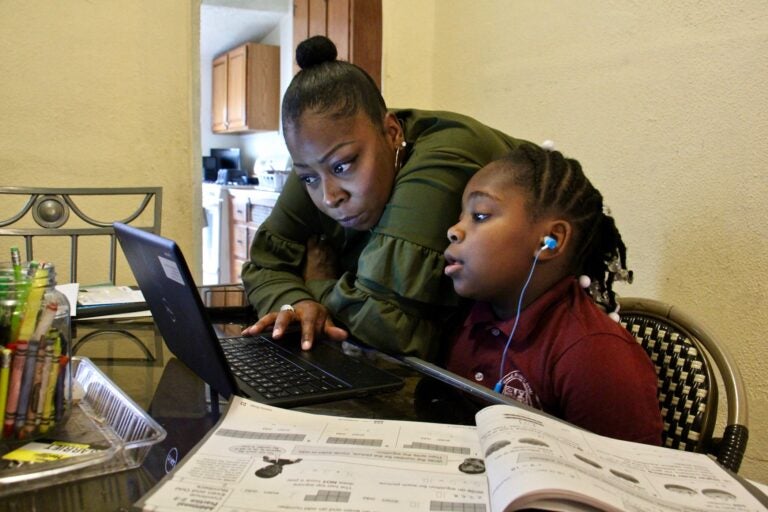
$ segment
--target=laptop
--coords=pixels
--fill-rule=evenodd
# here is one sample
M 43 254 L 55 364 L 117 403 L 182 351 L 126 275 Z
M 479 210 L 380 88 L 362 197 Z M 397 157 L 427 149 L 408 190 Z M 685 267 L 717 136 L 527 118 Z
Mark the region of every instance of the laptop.
M 208 384 L 217 393 L 227 398 L 236 395 L 274 406 L 291 407 L 361 396 L 400 389 L 404 384 L 403 379 L 373 365 L 364 358 L 343 353 L 339 342 L 317 340 L 310 351 L 300 350 L 299 332 L 287 333 L 279 340 L 273 340 L 268 335 L 225 337 L 218 337 L 208 316 L 181 250 L 174 241 L 121 223 L 114 223 L 114 230 L 156 324 L 170 351 Z

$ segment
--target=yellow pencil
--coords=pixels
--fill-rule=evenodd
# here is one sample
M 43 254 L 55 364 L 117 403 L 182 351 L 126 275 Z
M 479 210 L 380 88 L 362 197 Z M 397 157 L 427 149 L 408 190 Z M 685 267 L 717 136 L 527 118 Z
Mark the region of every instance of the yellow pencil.
M 44 292 L 47 284 L 48 270 L 42 267 L 37 269 L 30 285 L 28 294 L 26 298 L 26 305 L 17 337 L 18 340 L 31 340 L 33 334 L 38 320 L 38 314 L 40 311 Z
M 3 348 L 2 351 L 0 365 L 0 418 L 4 418 L 7 400 L 9 386 L 10 368 L 12 351 L 7 348 Z

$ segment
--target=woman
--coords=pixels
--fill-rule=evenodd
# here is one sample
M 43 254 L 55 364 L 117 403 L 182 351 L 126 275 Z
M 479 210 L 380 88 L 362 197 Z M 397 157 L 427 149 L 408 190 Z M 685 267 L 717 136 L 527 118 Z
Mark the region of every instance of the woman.
M 464 184 L 479 168 L 513 149 L 521 142 L 461 114 L 407 110 L 388 110 L 376 85 L 362 69 L 350 63 L 336 60 L 336 49 L 331 41 L 318 35 L 299 44 L 295 57 L 302 70 L 294 77 L 283 99 L 282 118 L 285 141 L 293 161 L 293 170 L 270 217 L 262 224 L 252 244 L 250 261 L 244 265 L 242 275 L 249 301 L 263 317 L 243 333 L 255 334 L 274 324 L 272 335 L 278 339 L 291 322 L 301 323 L 302 347 L 308 351 L 317 335 L 340 341 L 349 335 L 381 350 L 434 358 L 447 318 L 460 302 L 444 272 L 445 230 L 458 218 Z

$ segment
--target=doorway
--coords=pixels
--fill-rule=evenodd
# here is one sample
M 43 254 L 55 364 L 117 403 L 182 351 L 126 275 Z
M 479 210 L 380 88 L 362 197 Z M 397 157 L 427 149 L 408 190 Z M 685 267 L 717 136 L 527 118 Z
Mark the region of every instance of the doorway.
M 248 174 L 252 173 L 258 161 L 266 158 L 285 161 L 288 156 L 279 131 L 247 134 L 214 134 L 211 129 L 212 89 L 212 64 L 215 57 L 246 42 L 252 41 L 280 46 L 281 97 L 291 76 L 292 48 L 292 0 L 203 0 L 200 6 L 200 156 L 209 156 L 211 148 L 239 148 L 241 157 L 241 168 Z M 204 214 L 202 241 L 202 272 L 204 284 L 228 283 L 230 279 L 229 260 L 229 240 L 230 222 L 228 194 L 225 186 L 208 183 L 203 184 L 202 161 L 200 179 L 202 187 L 201 197 Z

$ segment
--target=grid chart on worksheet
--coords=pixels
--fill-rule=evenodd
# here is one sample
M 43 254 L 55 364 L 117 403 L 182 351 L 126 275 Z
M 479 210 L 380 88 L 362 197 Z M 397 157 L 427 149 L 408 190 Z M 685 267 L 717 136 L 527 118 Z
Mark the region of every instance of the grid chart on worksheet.
M 329 444 L 345 444 L 350 445 L 369 446 L 382 447 L 383 441 L 379 439 L 362 439 L 356 438 L 334 437 L 329 437 L 326 442 Z
M 246 439 L 272 440 L 279 441 L 283 441 L 300 442 L 304 440 L 306 436 L 302 434 L 264 432 L 258 432 L 229 429 L 221 429 L 216 432 L 216 434 L 224 437 L 228 437 Z
M 437 501 L 430 501 L 430 512 L 486 512 L 486 505 L 482 503 L 467 503 L 459 502 Z
M 320 490 L 313 495 L 305 495 L 304 501 L 319 502 L 339 502 L 348 503 L 350 498 L 351 493 L 347 491 L 325 490 Z
M 466 447 L 441 445 L 432 443 L 414 442 L 404 446 L 407 449 L 417 449 L 435 451 L 466 455 L 471 453 L 470 449 Z

